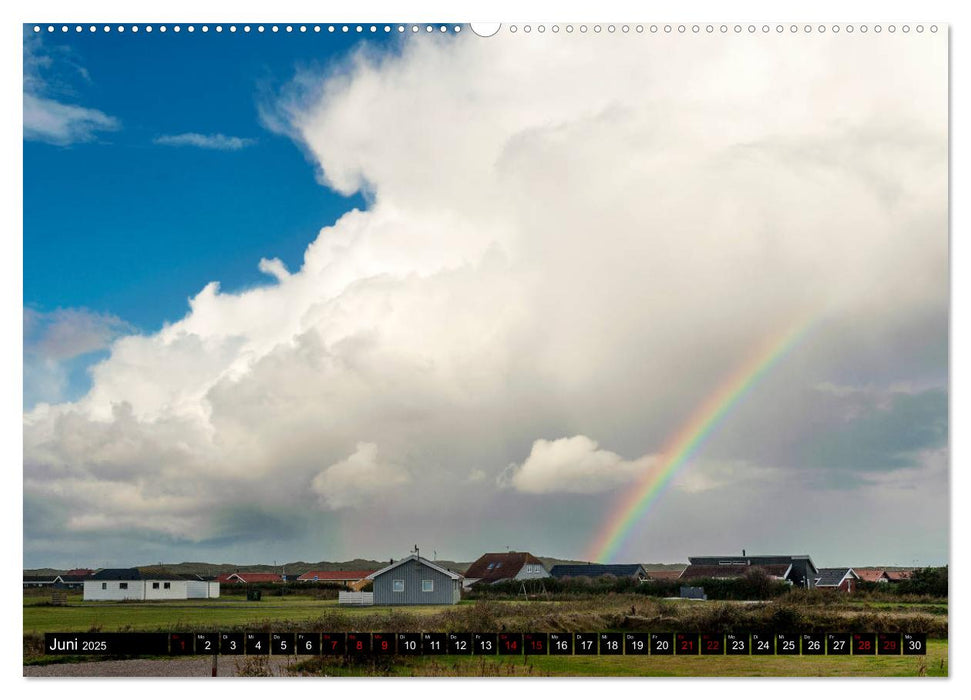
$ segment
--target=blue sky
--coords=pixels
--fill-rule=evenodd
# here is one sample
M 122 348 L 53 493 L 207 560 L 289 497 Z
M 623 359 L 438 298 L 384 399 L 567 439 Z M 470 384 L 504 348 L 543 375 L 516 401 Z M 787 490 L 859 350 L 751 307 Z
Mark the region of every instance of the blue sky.
M 193 33 L 43 33 L 37 38 L 29 26 L 24 29 L 31 52 L 51 58 L 39 71 L 47 97 L 101 111 L 117 120 L 119 128 L 94 132 L 92 140 L 64 145 L 24 140 L 24 304 L 35 309 L 80 308 L 116 315 L 141 330 L 151 331 L 187 312 L 187 299 L 215 279 L 228 291 L 266 281 L 256 266 L 261 257 L 279 257 L 291 270 L 300 266 L 304 250 L 320 230 L 350 208 L 364 206 L 361 196 L 342 197 L 315 181 L 315 169 L 291 139 L 265 129 L 259 119 L 259 104 L 293 76 L 296 67 L 328 66 L 361 40 L 358 36 L 335 33 Z M 247 140 L 242 148 L 227 150 L 155 143 L 160 136 L 186 134 L 223 135 Z M 387 42 L 382 35 L 369 41 Z
M 354 33 L 41 33 L 26 31 L 24 87 L 24 463 L 25 565 L 121 565 L 174 560 L 258 561 L 400 556 L 415 543 L 458 561 L 510 547 L 558 557 L 577 558 L 647 465 L 658 464 L 669 438 L 760 345 L 812 309 L 815 329 L 738 404 L 633 533 L 620 557 L 642 562 L 677 561 L 705 552 L 808 551 L 821 566 L 941 563 L 948 558 L 948 393 L 947 42 L 944 34 L 745 39 L 730 35 L 653 37 L 635 32 L 450 34 L 363 35 L 380 49 L 344 62 L 363 37 Z M 790 518 L 794 504 L 810 515 L 782 528 L 764 526 Z

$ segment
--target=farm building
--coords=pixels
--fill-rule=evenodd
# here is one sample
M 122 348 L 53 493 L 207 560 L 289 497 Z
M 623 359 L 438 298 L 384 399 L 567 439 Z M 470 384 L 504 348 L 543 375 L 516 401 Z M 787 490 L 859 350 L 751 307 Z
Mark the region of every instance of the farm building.
M 842 567 L 838 568 L 820 568 L 814 584 L 815 588 L 831 588 L 850 593 L 855 589 L 856 583 L 861 579 L 852 568 Z
M 642 582 L 647 579 L 647 573 L 641 564 L 581 564 L 577 565 L 554 565 L 549 572 L 552 577 L 558 579 L 567 579 L 579 577 L 585 577 L 594 579 L 606 576 L 618 578 L 631 578 Z
M 441 567 L 417 555 L 413 554 L 367 576 L 367 579 L 373 582 L 373 604 L 378 605 L 450 605 L 458 603 L 461 597 L 462 575 Z
M 309 571 L 299 576 L 296 580 L 300 582 L 313 582 L 334 583 L 352 588 L 356 588 L 364 585 L 368 576 L 375 572 L 371 570 L 340 571 Z
M 702 578 L 742 578 L 750 569 L 759 568 L 772 577 L 786 580 L 799 587 L 812 588 L 818 571 L 809 555 L 746 555 L 743 550 L 742 556 L 715 556 L 689 557 L 689 565 L 681 574 L 680 579 L 687 580 Z
M 216 578 L 216 582 L 231 584 L 237 583 L 246 584 L 281 583 L 285 582 L 282 575 L 274 573 L 258 572 L 234 572 L 220 575 Z
M 476 583 L 495 583 L 508 580 L 528 580 L 546 578 L 550 576 L 540 560 L 528 552 L 508 552 L 504 553 L 488 553 L 483 555 L 471 565 L 465 573 L 465 580 L 463 585 L 470 586 Z
M 83 600 L 173 600 L 219 598 L 220 586 L 219 581 L 200 581 L 196 579 L 166 572 L 159 569 L 103 569 L 83 580 Z

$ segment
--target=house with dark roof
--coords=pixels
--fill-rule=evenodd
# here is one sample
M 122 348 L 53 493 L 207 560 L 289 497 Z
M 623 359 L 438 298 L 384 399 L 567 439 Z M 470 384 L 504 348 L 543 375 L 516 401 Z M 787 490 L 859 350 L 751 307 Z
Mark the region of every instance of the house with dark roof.
M 368 576 L 374 572 L 374 570 L 352 570 L 348 571 L 340 570 L 335 571 L 309 571 L 299 576 L 296 580 L 300 582 L 315 582 L 332 583 L 354 588 L 364 583 Z
M 83 581 L 95 572 L 91 569 L 76 568 L 68 571 L 61 575 L 62 582 L 59 587 L 71 589 L 81 589 L 83 586 Z
M 216 580 L 221 583 L 238 583 L 247 584 L 270 583 L 283 583 L 284 580 L 281 574 L 262 572 L 234 572 L 219 575 Z
M 701 578 L 740 578 L 753 568 L 759 568 L 772 577 L 789 581 L 792 585 L 804 588 L 812 588 L 818 571 L 809 555 L 746 555 L 744 551 L 740 557 L 736 555 L 689 557 L 689 565 L 681 575 L 680 579 L 687 580 Z
M 837 568 L 820 568 L 815 579 L 814 587 L 825 589 L 834 589 L 850 593 L 854 591 L 860 578 L 852 568 L 842 567 Z
M 59 575 L 54 574 L 42 575 L 25 575 L 23 577 L 23 587 L 28 588 L 51 587 L 63 583 L 63 578 Z
M 373 582 L 373 604 L 394 606 L 401 605 L 454 605 L 460 601 L 463 575 L 442 567 L 417 555 L 413 554 L 368 575 L 367 579 Z
M 146 600 L 173 600 L 219 598 L 220 584 L 216 581 L 200 581 L 193 577 L 174 574 L 161 568 L 153 567 L 144 568 L 102 569 L 83 579 L 83 599 L 95 601 Z
M 787 580 L 791 570 L 791 564 L 766 564 L 760 565 L 738 564 L 710 565 L 702 564 L 690 564 L 682 572 L 679 578 L 683 580 L 706 579 L 735 579 L 742 578 L 754 570 L 758 570 L 771 578 L 783 581 Z
M 530 580 L 550 577 L 541 560 L 527 552 L 513 552 L 500 553 L 486 553 L 470 565 L 466 572 L 464 585 L 468 587 L 477 583 L 495 584 L 501 581 L 512 580 Z
M 641 582 L 647 580 L 647 572 L 641 564 L 570 564 L 568 565 L 554 565 L 550 570 L 550 576 L 557 579 L 570 579 L 580 577 L 595 579 L 603 577 L 631 578 Z
M 667 569 L 663 570 L 650 570 L 646 571 L 648 580 L 655 581 L 671 581 L 679 579 L 684 569 Z
M 62 579 L 62 583 L 58 587 L 70 589 L 81 589 L 83 586 L 83 581 L 89 576 L 85 575 L 81 575 L 63 574 L 60 578 Z

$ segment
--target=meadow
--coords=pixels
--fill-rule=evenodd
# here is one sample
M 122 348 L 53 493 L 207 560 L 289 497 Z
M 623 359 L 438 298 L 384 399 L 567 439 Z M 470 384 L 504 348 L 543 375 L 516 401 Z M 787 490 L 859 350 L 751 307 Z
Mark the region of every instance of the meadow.
M 840 677 L 946 677 L 948 673 L 948 645 L 946 640 L 930 640 L 926 657 L 845 657 L 777 656 L 773 657 L 739 656 L 546 656 L 512 657 L 397 657 L 392 659 L 345 660 L 320 657 L 296 663 L 287 670 L 288 675 L 335 676 L 406 676 L 518 677 L 572 676 L 589 677 Z M 243 675 L 263 675 L 264 663 L 257 661 L 242 665 Z
M 568 599 L 464 600 L 459 605 L 399 608 L 337 606 L 336 601 L 311 595 L 273 596 L 254 603 L 238 595 L 212 600 L 149 602 L 84 602 L 79 594 L 69 594 L 66 605 L 52 605 L 49 597 L 32 593 L 23 596 L 24 663 L 48 663 L 56 660 L 41 655 L 44 631 L 332 631 L 388 632 L 449 631 L 569 632 L 573 631 L 820 632 L 925 632 L 929 638 L 927 657 L 575 657 L 531 656 L 510 662 L 502 658 L 437 657 L 345 660 L 329 658 L 301 660 L 291 668 L 292 673 L 319 675 L 712 675 L 716 676 L 947 675 L 947 605 L 939 600 L 898 602 L 845 599 L 818 601 L 802 599 L 757 602 L 664 600 L 637 595 L 611 594 Z M 247 657 L 245 667 L 258 676 L 265 659 Z

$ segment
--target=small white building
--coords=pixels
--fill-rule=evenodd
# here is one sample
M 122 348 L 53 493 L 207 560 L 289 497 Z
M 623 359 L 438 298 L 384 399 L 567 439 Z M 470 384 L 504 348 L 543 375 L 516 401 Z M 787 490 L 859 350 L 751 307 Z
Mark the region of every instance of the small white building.
M 160 570 L 140 570 L 132 567 L 131 569 L 104 569 L 97 572 L 83 582 L 83 599 L 95 601 L 112 601 L 135 600 L 139 601 L 160 600 L 177 600 L 219 598 L 220 592 L 220 585 L 218 581 L 205 581 L 168 573 Z

